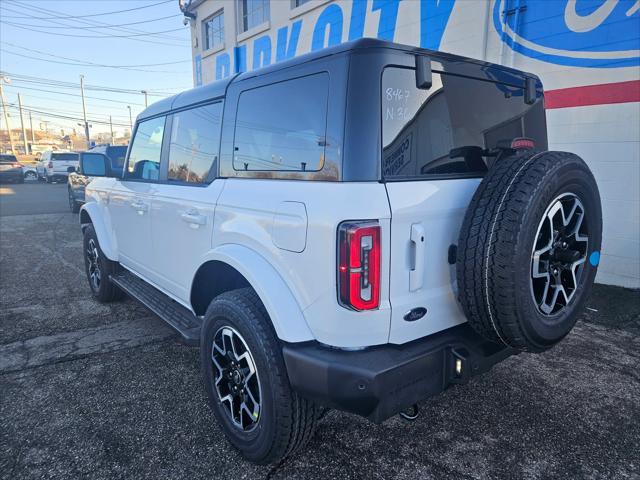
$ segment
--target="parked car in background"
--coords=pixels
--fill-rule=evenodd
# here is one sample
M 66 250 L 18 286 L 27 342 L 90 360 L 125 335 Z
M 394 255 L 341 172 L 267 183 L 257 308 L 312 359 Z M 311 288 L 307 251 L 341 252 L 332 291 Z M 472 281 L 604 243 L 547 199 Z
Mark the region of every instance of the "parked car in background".
M 99 171 L 104 175 L 107 171 L 110 176 L 121 177 L 128 146 L 99 145 L 82 154 L 85 161 L 99 162 L 95 165 L 100 165 Z M 96 171 L 92 168 L 87 170 L 83 168 L 82 162 L 80 162 L 79 167 L 75 172 L 71 172 L 68 176 L 68 197 L 70 210 L 74 213 L 78 212 L 80 207 L 85 201 L 85 186 L 93 179 L 93 175 L 86 173 Z
M 36 167 L 38 178 L 46 181 L 49 183 L 66 179 L 70 170 L 75 170 L 78 165 L 78 153 L 69 151 L 50 151 L 44 151 Z
M 10 181 L 18 183 L 22 183 L 24 179 L 22 172 L 22 165 L 18 161 L 15 155 L 5 154 L 0 154 L 0 182 L 6 182 Z

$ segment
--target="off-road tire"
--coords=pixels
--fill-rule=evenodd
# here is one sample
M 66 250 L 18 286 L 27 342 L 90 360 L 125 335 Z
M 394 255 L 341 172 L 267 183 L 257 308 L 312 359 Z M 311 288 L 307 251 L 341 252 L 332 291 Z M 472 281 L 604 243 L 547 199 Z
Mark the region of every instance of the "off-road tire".
M 552 347 L 569 333 L 583 309 L 594 281 L 600 252 L 602 223 L 600 198 L 594 177 L 584 161 L 574 154 L 563 152 L 524 152 L 502 159 L 489 170 L 476 191 L 469 206 L 460 232 L 457 249 L 457 276 L 458 298 L 472 328 L 487 339 L 521 351 L 540 352 Z M 532 263 L 534 246 L 539 239 L 539 227 L 551 203 L 565 192 L 576 195 L 584 206 L 584 219 L 588 228 L 587 252 L 573 297 L 557 314 L 544 315 L 532 294 Z
M 85 267 L 85 271 L 93 297 L 101 303 L 106 303 L 118 300 L 124 297 L 124 292 L 111 282 L 110 276 L 119 272 L 121 268 L 118 262 L 110 261 L 104 254 L 99 244 L 93 225 L 89 224 L 84 230 L 83 247 L 83 252 Z M 88 257 L 88 251 L 92 241 L 95 246 L 98 254 L 97 260 L 100 270 L 101 281 L 97 287 L 92 281 L 90 274 L 90 261 Z
M 291 389 L 283 359 L 281 346 L 276 336 L 265 308 L 253 288 L 244 288 L 223 293 L 213 300 L 206 311 L 201 338 L 201 370 L 210 405 L 220 426 L 230 442 L 250 461 L 262 464 L 277 463 L 306 445 L 314 433 L 320 410 L 313 402 L 299 396 Z M 212 354 L 214 335 L 223 327 L 231 327 L 241 334 L 255 362 L 261 393 L 261 406 L 259 419 L 253 430 L 246 432 L 234 425 L 228 412 L 222 405 L 215 387 L 215 377 L 217 370 L 212 361 Z

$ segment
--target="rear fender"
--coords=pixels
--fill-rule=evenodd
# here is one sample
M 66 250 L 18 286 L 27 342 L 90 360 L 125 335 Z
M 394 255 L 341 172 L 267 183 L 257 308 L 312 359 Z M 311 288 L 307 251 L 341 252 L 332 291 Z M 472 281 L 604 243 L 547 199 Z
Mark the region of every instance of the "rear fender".
M 251 249 L 237 244 L 224 244 L 209 252 L 204 259 L 202 263 L 213 260 L 223 262 L 236 269 L 248 282 L 260 298 L 270 318 L 279 339 L 288 342 L 303 342 L 315 339 L 291 290 L 277 271 L 263 256 Z
M 115 237 L 110 234 L 110 230 L 105 223 L 104 219 L 104 215 L 99 205 L 95 202 L 84 203 L 79 212 L 79 216 L 82 232 L 90 224 L 92 224 L 96 233 L 100 247 L 105 255 L 108 259 L 117 262 L 118 260 L 118 251 Z

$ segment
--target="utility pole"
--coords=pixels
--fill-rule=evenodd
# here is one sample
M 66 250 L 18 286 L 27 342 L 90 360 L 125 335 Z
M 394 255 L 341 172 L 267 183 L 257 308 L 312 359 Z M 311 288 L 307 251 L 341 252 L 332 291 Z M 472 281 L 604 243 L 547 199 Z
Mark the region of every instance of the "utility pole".
M 144 94 L 145 102 L 145 109 L 148 105 L 148 100 L 147 95 L 148 97 L 148 92 L 145 90 L 141 90 L 142 91 L 140 92 Z
M 10 122 L 3 91 L 2 86 L 3 81 L 5 81 L 4 77 L 0 76 L 0 103 L 2 104 L 2 108 L 4 116 L 5 123 L 7 127 L 7 131 L 10 142 L 11 154 L 15 154 L 15 148 L 13 140 L 11 133 L 11 127 Z
M 127 105 L 128 111 L 129 109 L 130 126 L 130 135 L 132 135 L 132 117 L 131 106 Z
M 90 144 L 90 138 L 89 127 L 86 116 L 86 109 L 84 93 L 84 75 L 80 75 L 80 85 L 82 101 L 83 113 L 83 118 L 87 149 L 90 149 L 91 145 Z
M 21 126 L 23 139 L 24 152 L 25 156 L 29 154 L 28 142 L 27 141 L 26 131 L 24 123 L 23 112 L 22 104 L 21 95 L 19 92 L 18 95 L 17 94 L 19 109 Z
M 110 114 L 109 116 L 110 134 L 111 142 L 110 142 L 113 146 L 114 142 L 114 138 L 113 129 L 112 118 Z
M 29 111 L 29 119 L 31 134 L 32 150 L 35 143 L 35 136 L 33 126 L 32 117 L 32 113 L 33 112 Z

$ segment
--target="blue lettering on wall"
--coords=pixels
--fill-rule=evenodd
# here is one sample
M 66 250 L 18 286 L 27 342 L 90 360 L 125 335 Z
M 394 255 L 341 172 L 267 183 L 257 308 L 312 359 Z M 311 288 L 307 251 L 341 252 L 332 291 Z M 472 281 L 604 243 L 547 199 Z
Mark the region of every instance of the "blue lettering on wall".
M 343 13 L 341 8 L 335 4 L 331 4 L 322 11 L 315 25 L 312 38 L 311 51 L 315 51 L 323 48 L 340 44 L 342 39 L 343 19 Z M 328 40 L 327 45 L 324 44 L 326 29 L 329 28 Z
M 363 37 L 365 24 L 367 4 L 367 0 L 352 0 L 352 7 L 350 21 L 348 40 L 355 40 Z
M 194 57 L 195 69 L 195 85 L 198 86 L 202 85 L 202 58 L 200 54 L 199 54 Z
M 230 57 L 228 53 L 222 53 L 216 57 L 216 65 L 215 76 L 216 80 L 220 79 L 225 78 L 230 75 L 231 71 L 230 61 Z
M 438 50 L 454 5 L 455 0 L 421 0 L 420 19 L 420 47 L 433 50 Z
M 247 71 L 246 49 L 246 45 L 242 45 L 234 48 L 234 68 L 235 73 L 239 73 Z
M 265 35 L 256 39 L 253 44 L 253 70 L 261 67 L 270 65 L 271 61 L 271 39 L 269 35 Z
M 372 11 L 380 10 L 380 16 L 378 28 L 377 37 L 384 40 L 393 41 L 394 37 L 397 20 L 399 4 L 400 0 L 374 0 L 373 2 Z
M 302 20 L 298 20 L 291 25 L 291 34 L 288 40 L 288 27 L 286 26 L 278 29 L 277 35 L 276 58 L 276 62 L 278 62 L 285 59 L 292 58 L 296 55 L 297 46 L 299 38 L 302 22 Z

